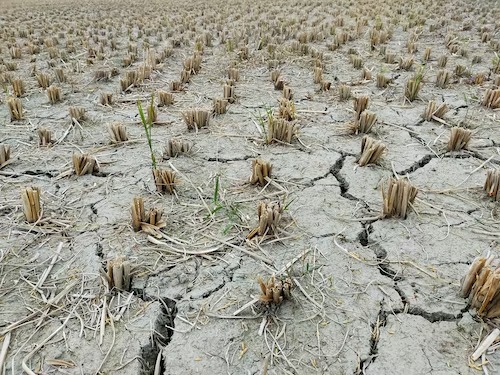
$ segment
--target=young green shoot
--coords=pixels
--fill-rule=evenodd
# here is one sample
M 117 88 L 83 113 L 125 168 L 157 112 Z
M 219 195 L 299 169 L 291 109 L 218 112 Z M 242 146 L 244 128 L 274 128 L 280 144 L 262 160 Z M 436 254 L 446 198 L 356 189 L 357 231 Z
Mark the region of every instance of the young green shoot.
M 152 159 L 152 165 L 153 169 L 156 169 L 157 167 L 156 159 L 154 153 L 152 146 L 151 129 L 152 131 L 152 119 L 148 118 L 149 121 L 146 120 L 140 99 L 137 104 L 141 121 L 143 125 L 146 135 L 150 151 L 151 161 Z M 151 112 L 153 108 L 153 97 L 154 99 L 153 95 L 151 98 L 150 106 Z

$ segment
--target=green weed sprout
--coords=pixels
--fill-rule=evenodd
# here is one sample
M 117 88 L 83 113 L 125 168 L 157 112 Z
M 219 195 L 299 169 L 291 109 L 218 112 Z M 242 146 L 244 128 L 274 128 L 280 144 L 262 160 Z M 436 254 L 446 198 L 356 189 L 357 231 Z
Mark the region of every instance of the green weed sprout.
M 146 135 L 150 151 L 151 161 L 152 159 L 152 165 L 153 169 L 157 169 L 157 164 L 156 160 L 152 146 L 151 132 L 152 128 L 152 119 L 150 116 L 148 119 L 149 121 L 146 120 L 140 99 L 137 104 L 141 121 L 143 125 Z M 153 111 L 153 105 L 154 105 L 153 101 L 154 97 L 152 95 L 151 100 L 149 107 L 152 114 Z

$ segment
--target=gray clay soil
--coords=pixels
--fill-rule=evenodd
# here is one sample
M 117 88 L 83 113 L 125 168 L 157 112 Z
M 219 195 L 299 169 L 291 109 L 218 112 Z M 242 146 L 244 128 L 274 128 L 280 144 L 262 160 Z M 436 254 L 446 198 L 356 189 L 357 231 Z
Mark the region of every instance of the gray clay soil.
M 498 254 L 500 233 L 499 205 L 482 190 L 487 170 L 500 166 L 500 123 L 498 110 L 480 105 L 486 91 L 500 84 L 500 7 L 498 1 L 358 1 L 158 1 L 5 1 L 0 2 L 0 83 L 0 143 L 11 147 L 11 163 L 0 170 L 0 346 L 6 350 L 0 374 L 274 374 L 463 375 L 500 373 L 499 353 L 487 352 L 487 363 L 468 359 L 479 341 L 491 331 L 496 322 L 482 321 L 459 294 L 461 280 L 474 258 L 488 251 Z M 177 170 L 178 181 L 174 195 L 156 193 L 146 135 L 138 115 L 138 100 L 146 108 L 153 93 L 158 104 L 158 90 L 170 91 L 170 82 L 180 80 L 183 62 L 196 51 L 201 52 L 201 69 L 173 96 L 175 104 L 158 108 L 158 118 L 152 129 L 152 145 L 160 168 Z M 347 132 L 354 115 L 352 99 L 340 101 L 339 86 L 350 86 L 352 97 L 369 96 L 368 110 L 378 115 L 371 135 L 388 147 L 379 165 L 357 166 L 362 136 Z M 299 137 L 290 143 L 265 143 L 265 112 L 277 111 L 282 91 L 274 89 L 270 76 L 275 67 L 292 91 Z M 382 218 L 382 190 L 393 175 L 407 177 L 419 192 L 407 218 Z M 240 79 L 234 83 L 236 100 L 223 115 L 213 116 L 207 128 L 189 132 L 181 114 L 195 108 L 211 109 L 213 100 L 222 97 L 230 66 L 239 69 Z M 143 197 L 146 207 L 164 210 L 164 237 L 153 243 L 145 232 L 133 232 L 130 208 L 134 197 Z M 275 274 L 293 279 L 292 299 L 276 307 L 252 302 L 260 296 L 259 281 Z M 133 267 L 131 291 L 106 290 L 100 275 L 108 259 L 127 257 Z M 275 235 L 246 239 L 248 233 L 258 225 L 257 204 L 278 201 L 287 206 Z M 26 223 L 20 192 L 28 186 L 40 187 L 43 213 L 38 224 Z M 77 177 L 72 171 L 72 154 L 82 152 L 95 156 L 100 172 Z M 249 184 L 253 159 L 272 162 L 272 181 L 263 187 Z M 24 81 L 23 119 L 11 121 L 7 103 L 13 96 L 12 80 Z M 448 153 L 446 146 L 453 125 L 473 130 L 467 149 Z M 161 157 L 165 143 L 173 137 L 192 143 L 191 153 L 168 159 Z M 62 101 L 51 104 L 35 76 L 44 72 L 61 91 Z M 441 121 L 423 121 L 422 116 L 430 99 L 450 107 Z M 405 100 L 405 83 L 416 73 L 423 72 L 423 84 L 416 101 Z M 148 64 L 151 76 L 123 91 L 119 80 Z M 114 122 L 125 124 L 129 141 L 112 145 L 106 127 Z M 330 91 L 321 91 L 313 81 L 314 65 L 323 67 L 323 80 L 332 82 Z M 54 137 L 51 147 L 39 147 L 37 129 L 48 128 Z M 84 107 L 87 119 L 75 122 L 69 118 L 69 107 Z M 449 81 L 444 89 L 435 85 L 439 70 L 449 71 Z M 373 29 L 386 33 L 387 41 L 370 46 Z M 398 60 L 413 55 L 414 65 L 407 71 L 399 69 Z M 376 77 L 380 72 L 392 80 L 386 88 L 378 88 Z M 355 69 L 349 55 L 361 56 L 363 69 Z M 112 93 L 112 105 L 100 104 L 101 93 Z M 440 56 L 447 56 L 446 68 L 437 66 Z M 395 63 L 386 63 L 385 54 L 394 54 Z M 426 48 L 432 48 L 428 61 L 422 59 Z M 97 71 L 105 71 L 106 79 L 96 79 Z M 123 60 L 135 54 L 132 64 Z

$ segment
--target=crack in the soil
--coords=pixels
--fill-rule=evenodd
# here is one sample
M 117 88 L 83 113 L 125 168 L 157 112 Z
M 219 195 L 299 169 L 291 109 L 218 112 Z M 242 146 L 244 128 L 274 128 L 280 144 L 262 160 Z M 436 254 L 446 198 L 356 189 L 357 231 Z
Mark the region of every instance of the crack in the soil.
M 213 157 L 205 158 L 203 159 L 209 162 L 216 162 L 225 163 L 239 161 L 245 161 L 255 157 L 252 155 L 246 155 L 242 157 L 229 158 L 225 158 Z
M 365 209 L 370 209 L 367 203 L 361 199 L 354 196 L 348 192 L 349 188 L 349 183 L 341 173 L 347 154 L 342 152 L 340 157 L 330 169 L 329 174 L 330 172 L 337 181 L 338 181 L 340 189 L 340 195 L 344 198 L 361 203 Z
M 428 164 L 432 159 L 435 155 L 427 154 L 419 160 L 415 162 L 410 166 L 404 170 L 397 172 L 395 172 L 399 175 L 404 176 L 404 175 L 412 173 Z
M 386 314 L 394 313 L 395 314 L 406 314 L 420 316 L 425 319 L 431 323 L 434 323 L 444 321 L 456 321 L 462 318 L 463 314 L 462 312 L 456 315 L 450 313 L 439 311 L 433 312 L 429 312 L 418 306 L 414 307 L 409 306 L 406 308 L 399 309 L 395 309 L 392 311 L 386 311 Z
M 161 356 L 159 364 L 159 374 L 164 374 L 166 370 L 164 366 L 163 356 L 159 353 L 170 343 L 174 332 L 175 324 L 175 318 L 177 313 L 176 302 L 175 300 L 165 297 L 159 298 L 153 296 L 147 295 L 143 291 L 143 299 L 146 301 L 152 301 L 152 300 L 160 302 L 160 312 L 156 319 L 155 324 L 149 343 L 141 347 L 141 351 L 140 355 L 141 359 L 141 367 L 139 375 L 154 375 L 157 361 L 159 356 Z

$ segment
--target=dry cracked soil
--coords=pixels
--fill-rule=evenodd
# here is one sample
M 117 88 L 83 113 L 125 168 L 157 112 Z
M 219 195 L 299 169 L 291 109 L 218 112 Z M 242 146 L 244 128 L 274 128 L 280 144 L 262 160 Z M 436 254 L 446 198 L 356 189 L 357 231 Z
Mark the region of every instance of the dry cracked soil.
M 472 351 L 497 323 L 480 319 L 459 294 L 461 280 L 476 255 L 499 252 L 500 222 L 497 203 L 482 190 L 487 170 L 500 165 L 500 125 L 498 109 L 482 105 L 484 95 L 500 85 L 500 7 L 498 1 L 317 1 L 116 1 L 5 1 L 0 1 L 0 146 L 10 146 L 10 160 L 0 170 L 0 374 L 247 374 L 464 375 L 500 373 L 500 355 L 490 350 L 483 361 L 470 361 Z M 358 162 L 363 135 L 352 131 L 355 118 L 353 98 L 369 97 L 368 110 L 378 117 L 369 135 L 385 144 L 386 150 L 379 162 L 361 167 Z M 391 177 L 405 178 L 419 190 L 406 218 L 384 217 L 382 193 Z M 270 78 L 275 70 L 294 95 L 288 103 L 296 131 L 290 140 L 268 137 L 269 117 L 278 118 L 282 91 Z M 146 131 L 139 115 L 138 103 L 157 112 L 150 139 L 158 168 L 176 172 L 175 194 L 161 193 L 156 189 Z M 132 228 L 131 205 L 134 197 L 142 197 L 146 209 L 161 209 L 165 226 L 149 234 Z M 291 298 L 277 305 L 260 302 L 259 280 L 274 276 L 292 280 Z M 213 108 L 214 99 L 223 99 L 225 84 L 234 88 L 225 114 L 211 114 L 208 125 L 189 131 L 184 118 L 188 110 Z M 110 260 L 123 257 L 132 265 L 130 290 L 111 289 L 104 276 Z M 281 221 L 265 234 L 246 238 L 258 224 L 258 202 L 281 202 Z M 26 221 L 20 190 L 33 186 L 40 188 L 41 216 L 34 224 Z M 262 186 L 249 184 L 253 161 L 257 159 L 272 163 L 272 173 Z M 95 172 L 76 176 L 71 158 L 83 152 L 96 159 Z M 450 152 L 447 147 L 453 126 L 472 131 L 466 147 Z M 162 150 L 172 138 L 190 144 L 190 152 L 170 158 Z M 422 117 L 430 100 L 448 107 L 446 115 L 426 120 Z M 125 142 L 111 142 L 107 127 L 115 123 L 125 126 L 128 138 Z M 421 79 L 419 94 L 410 101 L 404 87 L 413 76 Z M 40 146 L 39 129 L 51 132 L 50 146 Z M 173 103 L 161 106 L 159 95 L 172 92 Z M 86 114 L 78 118 L 68 113 L 71 106 Z M 49 91 L 59 90 L 60 99 L 49 100 Z M 12 105 L 23 106 L 17 119 Z

